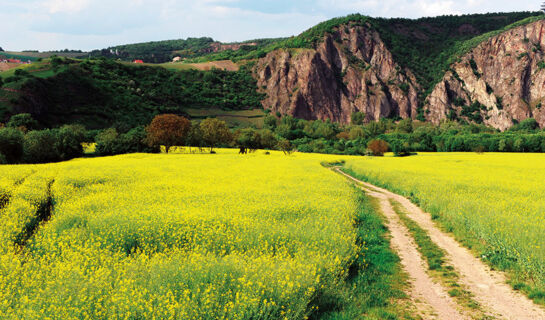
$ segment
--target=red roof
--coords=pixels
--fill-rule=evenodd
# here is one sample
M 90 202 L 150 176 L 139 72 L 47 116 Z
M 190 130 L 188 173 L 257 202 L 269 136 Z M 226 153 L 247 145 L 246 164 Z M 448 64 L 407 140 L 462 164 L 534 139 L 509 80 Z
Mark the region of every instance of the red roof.
M 21 63 L 21 60 L 17 59 L 8 59 L 7 61 L 11 63 Z
M 133 63 L 142 64 L 144 63 L 143 60 L 134 60 Z

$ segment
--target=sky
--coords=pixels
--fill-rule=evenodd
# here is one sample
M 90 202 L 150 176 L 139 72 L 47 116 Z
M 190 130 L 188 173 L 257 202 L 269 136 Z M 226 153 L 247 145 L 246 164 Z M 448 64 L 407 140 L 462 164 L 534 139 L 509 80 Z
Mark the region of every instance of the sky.
M 357 13 L 378 17 L 405 17 L 409 18 L 453 14 L 538 10 L 541 2 L 530 0 L 515 1 L 509 0 L 316 0 L 126 0 L 0 0 L 0 47 L 11 51 L 73 49 L 89 50 L 130 43 L 207 36 L 223 42 L 230 42 L 272 37 L 282 37 L 296 35 L 318 23 L 334 17 Z

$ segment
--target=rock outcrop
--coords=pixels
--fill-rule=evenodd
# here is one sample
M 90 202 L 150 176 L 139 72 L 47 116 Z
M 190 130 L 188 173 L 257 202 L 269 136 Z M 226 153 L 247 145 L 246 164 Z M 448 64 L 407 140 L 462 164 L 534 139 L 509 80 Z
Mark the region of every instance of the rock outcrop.
M 482 43 L 453 65 L 428 98 L 425 106 L 427 119 L 435 123 L 447 118 L 456 119 L 460 118 L 477 122 L 481 121 L 485 124 L 503 130 L 509 128 L 516 122 L 532 117 L 536 119 L 540 125 L 545 128 L 545 106 L 541 107 L 545 99 L 545 22 L 544 20 L 515 28 L 493 37 Z
M 377 32 L 366 26 L 339 26 L 333 33 L 325 35 L 323 41 L 314 49 L 285 49 L 273 51 L 257 62 L 254 72 L 259 86 L 268 95 L 263 102 L 265 108 L 308 120 L 318 119 L 322 120 L 329 119 L 336 122 L 349 123 L 351 114 L 356 111 L 364 112 L 368 121 L 377 120 L 382 117 L 397 116 L 404 118 L 415 118 L 417 113 L 419 88 L 411 71 L 403 69 L 396 63 Z

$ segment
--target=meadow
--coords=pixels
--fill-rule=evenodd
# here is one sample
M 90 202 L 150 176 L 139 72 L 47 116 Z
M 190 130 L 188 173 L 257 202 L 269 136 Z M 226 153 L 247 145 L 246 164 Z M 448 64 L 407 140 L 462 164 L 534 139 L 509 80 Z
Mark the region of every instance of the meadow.
M 511 282 L 515 288 L 525 291 L 533 299 L 545 303 L 545 226 L 545 202 L 543 181 L 545 181 L 545 155 L 536 154 L 419 153 L 418 156 L 403 158 L 386 157 L 382 158 L 352 158 L 346 162 L 346 170 L 356 176 L 374 184 L 411 198 L 423 208 L 432 214 L 446 230 L 454 233 L 459 240 L 475 250 L 483 260 L 487 261 L 497 268 L 511 271 Z
M 321 307 L 320 300 L 343 287 L 349 266 L 357 259 L 362 259 L 354 221 L 358 207 L 357 192 L 341 177 L 322 167 L 319 162 L 335 160 L 331 156 L 299 154 L 286 156 L 276 151 L 267 156 L 261 152 L 241 157 L 233 150 L 219 150 L 217 155 L 203 154 L 180 154 L 158 155 L 136 154 L 104 158 L 78 159 L 58 164 L 0 166 L 0 314 L 7 319 L 154 319 L 169 318 L 192 319 L 304 319 Z

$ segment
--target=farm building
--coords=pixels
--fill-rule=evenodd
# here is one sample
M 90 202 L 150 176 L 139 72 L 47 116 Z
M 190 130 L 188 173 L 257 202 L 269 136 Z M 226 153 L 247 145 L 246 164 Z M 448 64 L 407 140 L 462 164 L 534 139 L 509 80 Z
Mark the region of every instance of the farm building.
M 133 63 L 138 64 L 142 64 L 145 62 L 142 60 L 134 60 Z
M 182 58 L 178 56 L 173 58 L 173 62 L 178 62 L 182 61 Z

